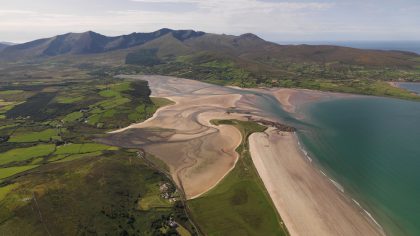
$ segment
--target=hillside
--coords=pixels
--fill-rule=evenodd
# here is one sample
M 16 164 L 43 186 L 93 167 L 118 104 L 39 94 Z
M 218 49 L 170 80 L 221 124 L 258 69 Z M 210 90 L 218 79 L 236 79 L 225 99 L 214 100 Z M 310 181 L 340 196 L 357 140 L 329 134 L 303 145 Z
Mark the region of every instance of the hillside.
M 195 52 L 208 52 L 236 58 L 240 60 L 248 60 L 269 65 L 274 60 L 280 60 L 285 62 L 308 63 L 338 63 L 367 66 L 415 68 L 419 63 L 414 60 L 420 58 L 416 53 L 394 51 L 366 50 L 346 47 L 323 45 L 280 45 L 266 41 L 253 34 L 248 33 L 238 36 L 212 34 L 190 30 L 173 30 L 164 28 L 150 33 L 134 33 L 127 35 L 109 37 L 90 31 L 82 33 L 69 33 L 49 38 L 41 39 L 17 45 L 10 46 L 0 54 L 0 58 L 12 60 L 28 58 L 47 57 L 72 54 L 73 55 L 94 54 L 132 48 L 142 45 L 146 48 L 156 48 L 160 56 L 178 56 Z
M 5 48 L 9 46 L 9 45 L 1 42 L 0 45 L 0 51 L 1 51 Z
M 134 33 L 127 35 L 109 37 L 91 31 L 83 33 L 70 33 L 17 45 L 9 46 L 0 52 L 0 62 L 16 62 L 22 65 L 37 63 L 46 63 L 60 64 L 83 70 L 88 73 L 103 76 L 134 73 L 172 75 L 226 85 L 234 85 L 244 87 L 266 86 L 271 87 L 298 87 L 322 90 L 401 97 L 400 92 L 396 93 L 387 85 L 377 81 L 416 81 L 420 80 L 420 55 L 411 52 L 356 49 L 347 47 L 324 45 L 281 45 L 266 41 L 253 34 L 249 33 L 238 36 L 221 34 L 213 34 L 190 30 L 173 30 L 164 28 L 150 33 Z M 32 67 L 31 72 L 40 68 Z

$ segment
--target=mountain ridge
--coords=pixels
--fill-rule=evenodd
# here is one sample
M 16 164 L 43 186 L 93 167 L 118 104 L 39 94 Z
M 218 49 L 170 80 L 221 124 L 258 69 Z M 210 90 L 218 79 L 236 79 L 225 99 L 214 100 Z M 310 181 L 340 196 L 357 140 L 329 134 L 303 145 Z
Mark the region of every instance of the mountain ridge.
M 30 79 L 37 77 L 50 78 L 52 73 L 59 78 L 78 78 L 94 76 L 99 79 L 124 74 L 152 74 L 174 76 L 223 85 L 230 85 L 244 87 L 293 87 L 319 90 L 416 99 L 411 95 L 389 85 L 384 81 L 420 81 L 420 55 L 410 52 L 363 49 L 329 45 L 282 45 L 267 41 L 252 33 L 248 33 L 237 36 L 233 35 L 208 33 L 191 30 L 175 30 L 163 28 L 157 31 L 146 33 L 136 33 L 109 37 L 92 31 L 64 34 L 7 47 L 0 52 L 0 67 L 3 77 L 18 76 Z
M 5 48 L 11 46 L 11 45 L 6 42 L 0 42 L 0 52 Z
M 187 30 L 175 30 L 167 28 L 163 28 L 156 31 L 147 33 L 134 33 L 117 36 L 107 36 L 91 31 L 80 33 L 70 33 L 59 35 L 49 38 L 40 39 L 21 44 L 4 47 L 0 54 L 0 60 L 12 61 L 49 58 L 53 57 L 105 54 L 117 51 L 126 54 L 143 49 L 156 49 L 157 57 L 175 57 L 196 54 L 211 54 L 211 57 L 222 57 L 250 67 L 260 67 L 265 70 L 272 67 L 274 71 L 279 69 L 276 64 L 299 63 L 334 64 L 363 66 L 383 68 L 389 67 L 414 69 L 419 66 L 419 55 L 411 52 L 358 49 L 348 47 L 327 45 L 282 45 L 264 40 L 251 32 L 237 36 L 231 35 L 207 33 L 201 31 Z
M 5 49 L 0 57 L 8 57 L 13 60 L 14 59 L 55 56 L 69 54 L 89 54 L 102 53 L 110 51 L 124 49 L 137 46 L 158 38 L 164 35 L 171 33 L 178 39 L 182 41 L 192 37 L 197 37 L 203 35 L 204 32 L 189 30 L 173 30 L 166 28 L 161 28 L 163 29 L 148 33 L 132 33 L 127 35 L 115 36 L 107 36 L 91 31 L 80 33 L 68 33 L 48 38 L 39 39 L 32 41 L 16 45 L 12 45 L 6 48 Z

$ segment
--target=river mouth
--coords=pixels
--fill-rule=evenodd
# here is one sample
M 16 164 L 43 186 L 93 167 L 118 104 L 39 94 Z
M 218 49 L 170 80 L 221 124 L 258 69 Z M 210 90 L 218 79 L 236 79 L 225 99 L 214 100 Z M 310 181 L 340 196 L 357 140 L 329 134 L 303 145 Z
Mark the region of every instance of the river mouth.
M 316 151 L 305 139 L 310 138 L 308 134 L 322 127 L 312 119 L 305 119 L 311 116 L 307 112 L 311 105 L 319 102 L 344 100 L 358 96 L 328 93 L 306 90 L 282 89 L 240 89 L 207 84 L 201 82 L 171 77 L 157 76 L 124 76 L 127 78 L 147 80 L 152 91 L 152 96 L 168 98 L 176 103 L 161 109 L 150 119 L 140 124 L 134 124 L 126 128 L 113 132 L 104 142 L 116 145 L 133 148 L 141 148 L 159 158 L 169 166 L 172 177 L 179 187 L 183 189 L 189 199 L 198 197 L 216 185 L 235 166 L 238 156 L 235 150 L 242 138 L 238 130 L 228 125 L 214 126 L 210 121 L 214 119 L 231 119 L 246 120 L 250 118 L 277 121 L 295 127 L 303 148 L 307 148 L 316 163 L 319 159 Z M 315 168 L 304 151 L 299 153 L 299 158 L 305 159 L 305 163 Z M 350 206 L 361 211 L 359 217 L 366 218 L 367 214 L 362 212 L 355 202 L 349 201 Z M 347 223 L 324 221 L 330 225 Z M 332 186 L 328 185 L 336 191 L 341 192 L 336 186 L 341 186 L 337 184 Z M 311 194 L 317 194 L 318 189 L 313 189 Z M 326 175 L 323 181 L 331 183 Z M 314 208 L 314 212 L 326 209 Z M 292 141 L 298 146 L 298 140 Z M 335 194 L 329 198 L 336 198 Z M 324 164 L 320 162 L 321 168 Z M 330 170 L 326 167 L 328 174 Z M 344 189 L 348 188 L 344 184 Z

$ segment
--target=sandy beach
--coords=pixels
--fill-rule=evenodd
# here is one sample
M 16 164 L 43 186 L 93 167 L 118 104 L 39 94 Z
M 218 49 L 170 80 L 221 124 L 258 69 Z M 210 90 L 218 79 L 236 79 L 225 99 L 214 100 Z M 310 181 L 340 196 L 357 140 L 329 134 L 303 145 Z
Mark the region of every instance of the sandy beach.
M 369 217 L 346 196 L 325 176 L 316 168 L 315 168 L 300 150 L 296 136 L 292 133 L 278 132 L 272 129 L 268 129 L 265 133 L 254 133 L 249 137 L 251 155 L 254 163 L 277 209 L 291 234 L 294 235 L 384 235 L 381 231 Z
M 305 155 L 301 149 L 295 133 L 282 132 L 269 128 L 265 133 L 253 133 L 249 138 L 251 155 L 255 166 L 267 189 L 278 211 L 285 223 L 291 235 L 385 235 L 380 225 L 366 214 L 363 209 L 353 202 L 351 198 L 341 191 L 341 186 L 333 182 L 316 166 L 312 164 L 312 160 Z M 355 96 L 350 94 L 332 93 L 302 89 L 285 89 L 281 88 L 268 90 L 282 105 L 284 109 L 298 118 L 302 115 L 297 113 L 297 108 L 318 101 L 345 98 Z
M 250 118 L 272 120 L 277 119 L 253 103 L 257 95 L 253 93 L 244 93 L 245 89 L 223 87 L 190 80 L 159 76 L 128 76 L 131 78 L 148 80 L 153 96 L 169 98 L 176 104 L 161 108 L 148 120 L 113 132 L 102 142 L 125 147 L 142 148 L 163 161 L 169 166 L 171 175 L 178 186 L 183 189 L 188 199 L 196 198 L 216 186 L 234 167 L 239 157 L 235 150 L 242 140 L 240 132 L 234 127 L 225 125 L 213 126 L 210 121 L 214 119 L 239 119 L 244 120 Z M 270 127 L 265 133 L 255 133 L 250 136 L 250 149 L 253 161 L 278 211 L 292 235 L 383 235 L 379 226 L 372 220 L 347 196 L 342 192 L 306 158 L 299 148 L 298 141 L 294 134 L 281 132 Z M 267 94 L 274 97 L 281 103 L 284 110 L 299 118 L 297 111 L 300 106 L 323 99 L 335 99 L 351 95 L 296 89 L 251 89 L 254 91 Z

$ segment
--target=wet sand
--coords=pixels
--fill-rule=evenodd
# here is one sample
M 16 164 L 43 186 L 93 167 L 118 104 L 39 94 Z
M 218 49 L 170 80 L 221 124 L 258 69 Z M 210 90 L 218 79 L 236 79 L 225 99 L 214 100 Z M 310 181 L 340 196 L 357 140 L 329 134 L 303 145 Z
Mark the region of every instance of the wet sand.
M 206 84 L 198 81 L 159 76 L 127 76 L 132 78 L 147 80 L 152 90 L 152 96 L 168 98 L 176 103 L 159 109 L 153 117 L 142 123 L 132 125 L 126 128 L 112 132 L 105 142 L 122 146 L 142 148 L 164 161 L 170 168 L 171 175 L 175 181 L 185 192 L 188 199 L 197 197 L 211 189 L 233 169 L 239 157 L 235 150 L 241 141 L 241 134 L 236 128 L 224 125 L 214 126 L 209 121 L 213 119 L 244 119 L 248 116 L 276 121 L 253 103 L 256 94 L 244 94 L 237 89 Z M 336 188 L 315 166 L 311 165 L 300 151 L 297 140 L 292 133 L 283 133 L 270 129 L 265 133 L 258 133 L 251 135 L 250 140 L 252 159 L 276 207 L 292 235 L 381 235 L 380 228 L 364 214 L 360 208 Z M 272 95 L 280 102 L 285 110 L 297 116 L 296 112 L 301 106 L 320 99 L 333 99 L 349 96 L 308 90 L 286 89 L 252 89 L 256 91 Z M 231 113 L 232 108 L 238 111 Z
M 314 102 L 344 98 L 354 97 L 358 95 L 340 93 L 336 93 L 319 91 L 304 89 L 296 89 L 278 88 L 273 89 L 269 89 L 268 92 L 274 96 L 275 96 L 277 100 L 281 103 L 283 108 L 290 113 L 294 113 L 295 116 L 298 115 L 298 108 L 309 104 Z
M 235 150 L 241 142 L 242 138 L 240 132 L 234 127 L 225 125 L 215 126 L 209 122 L 214 119 L 243 119 L 242 117 L 228 114 L 227 110 L 235 105 L 236 101 L 240 99 L 240 95 L 221 90 L 219 87 L 190 80 L 155 76 L 157 77 L 142 77 L 149 81 L 154 96 L 165 97 L 175 102 L 175 104 L 159 109 L 153 117 L 144 122 L 111 132 L 111 139 L 124 139 L 124 133 L 130 130 L 144 131 L 158 128 L 166 131 L 167 135 L 155 135 L 137 143 L 143 149 L 164 161 L 170 167 L 170 171 L 174 180 L 184 191 L 188 199 L 199 196 L 215 186 L 233 168 L 239 156 Z M 132 148 L 136 145 L 128 145 Z

